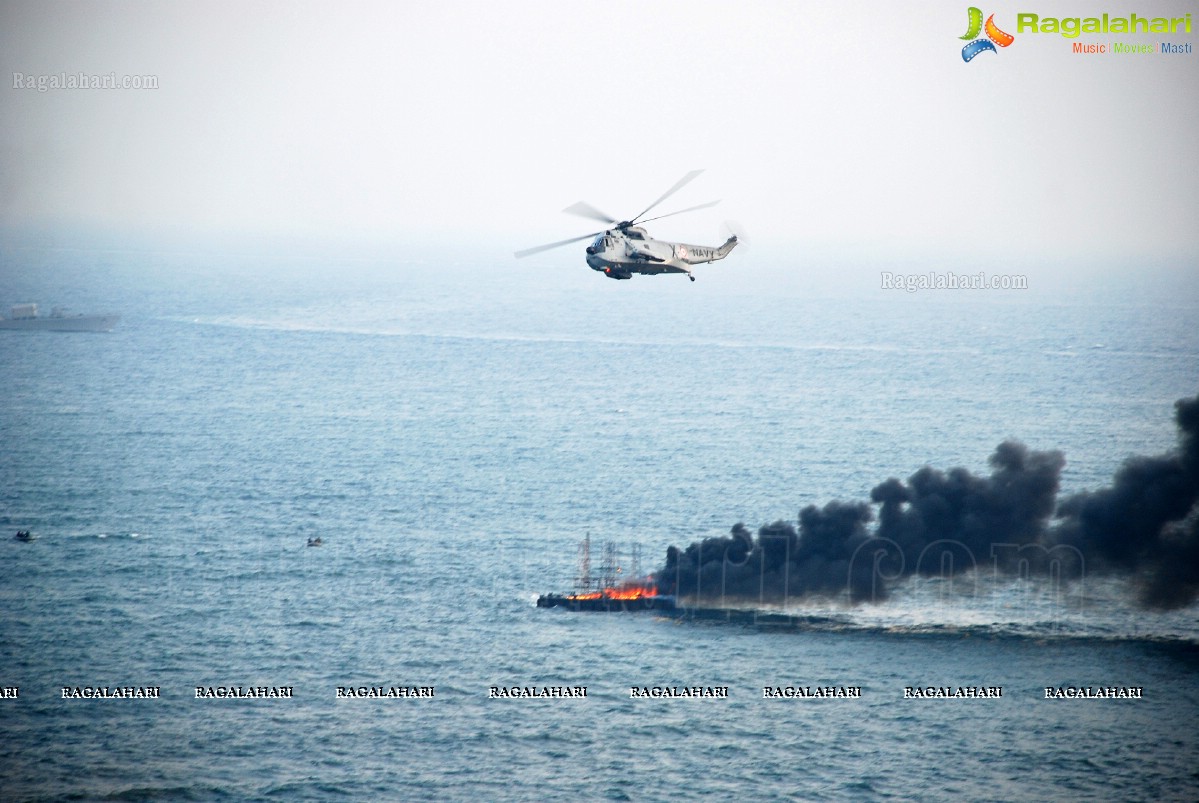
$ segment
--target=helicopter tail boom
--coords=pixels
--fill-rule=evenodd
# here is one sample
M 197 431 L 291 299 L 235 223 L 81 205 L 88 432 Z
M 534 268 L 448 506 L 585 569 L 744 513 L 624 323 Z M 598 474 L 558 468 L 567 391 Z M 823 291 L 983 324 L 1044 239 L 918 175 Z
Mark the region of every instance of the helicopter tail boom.
M 717 259 L 722 259 L 727 256 L 735 248 L 739 241 L 736 235 L 732 235 L 717 251 Z
M 705 246 L 699 246 L 680 244 L 676 247 L 676 255 L 679 260 L 688 264 L 703 264 L 723 259 L 729 255 L 738 243 L 738 238 L 734 234 L 722 245 L 716 248 Z

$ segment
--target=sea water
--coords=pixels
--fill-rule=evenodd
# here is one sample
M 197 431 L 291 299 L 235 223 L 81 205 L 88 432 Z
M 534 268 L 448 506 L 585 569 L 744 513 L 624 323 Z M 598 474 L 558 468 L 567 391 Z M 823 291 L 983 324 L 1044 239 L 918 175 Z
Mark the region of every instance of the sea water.
M 611 541 L 623 576 L 660 567 L 668 546 L 795 517 L 804 505 L 867 499 L 872 486 L 929 465 L 986 473 L 990 451 L 1006 437 L 1066 453 L 1063 493 L 1103 486 L 1128 454 L 1161 454 L 1175 445 L 1172 401 L 1197 392 L 1199 301 L 1194 295 L 883 292 L 865 280 L 837 294 L 747 291 L 724 279 L 640 278 L 628 282 L 432 261 L 383 266 L 211 255 L 6 253 L 6 303 L 34 300 L 124 316 L 111 334 L 0 333 L 0 527 L 35 531 L 35 542 L 0 541 L 0 685 L 19 691 L 0 703 L 0 797 L 7 799 L 355 800 L 690 799 L 1194 799 L 1199 793 L 1199 626 L 1195 608 L 1159 613 L 1136 607 L 1122 578 L 1098 575 L 1070 585 L 986 575 L 911 580 L 878 606 L 799 598 L 784 606 L 802 625 L 782 630 L 743 623 L 537 609 L 537 594 L 569 589 L 579 572 L 579 543 L 588 535 L 596 568 Z M 587 686 L 586 699 L 492 699 L 490 687 Z M 1141 688 L 1141 699 L 1047 700 L 1047 686 Z M 728 699 L 632 699 L 637 686 L 728 687 Z M 906 687 L 1003 687 L 1000 699 L 905 699 Z M 157 686 L 158 699 L 64 699 L 64 688 Z M 853 699 L 763 699 L 768 686 L 857 687 Z M 337 687 L 434 687 L 433 698 L 337 699 Z M 198 699 L 198 687 L 291 688 L 286 699 Z

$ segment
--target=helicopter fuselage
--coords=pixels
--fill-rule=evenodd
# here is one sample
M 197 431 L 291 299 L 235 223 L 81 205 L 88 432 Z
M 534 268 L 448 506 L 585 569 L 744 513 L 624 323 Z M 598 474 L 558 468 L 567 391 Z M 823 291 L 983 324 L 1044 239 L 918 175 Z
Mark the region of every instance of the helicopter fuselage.
M 653 275 L 667 273 L 685 273 L 692 279 L 691 266 L 723 259 L 738 243 L 735 235 L 718 247 L 686 244 L 654 239 L 640 226 L 622 225 L 598 234 L 586 251 L 586 261 L 591 268 L 615 279 L 630 279 L 633 274 Z

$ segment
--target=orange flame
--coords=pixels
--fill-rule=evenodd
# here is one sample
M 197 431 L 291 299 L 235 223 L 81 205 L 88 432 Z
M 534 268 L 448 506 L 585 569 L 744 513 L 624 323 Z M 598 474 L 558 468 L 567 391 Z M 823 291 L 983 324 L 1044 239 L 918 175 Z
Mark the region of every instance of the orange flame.
M 615 587 L 605 588 L 601 591 L 570 595 L 570 599 L 581 600 L 594 600 L 603 598 L 617 600 L 633 600 L 645 597 L 658 597 L 658 591 L 655 585 L 630 583 Z

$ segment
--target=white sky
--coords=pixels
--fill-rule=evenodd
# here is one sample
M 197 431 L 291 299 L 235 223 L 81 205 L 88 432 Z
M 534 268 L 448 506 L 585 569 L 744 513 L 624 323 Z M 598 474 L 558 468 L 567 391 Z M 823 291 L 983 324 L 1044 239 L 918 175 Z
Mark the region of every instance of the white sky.
M 696 242 L 718 242 L 724 218 L 739 220 L 757 246 L 909 253 L 982 251 L 1104 259 L 1171 256 L 1194 269 L 1199 198 L 1199 55 L 1081 56 L 1059 34 L 1017 35 L 1013 46 L 962 62 L 968 3 L 945 2 L 452 2 L 384 3 L 4 3 L 0 12 L 0 224 L 8 228 L 89 226 L 133 235 L 166 231 L 198 238 L 225 233 L 280 239 L 321 236 L 404 244 L 453 237 L 494 244 L 498 259 L 515 250 L 599 228 L 559 210 L 581 198 L 619 218 L 637 213 L 691 168 L 708 171 L 656 212 L 721 198 L 721 206 L 651 226 L 654 235 Z M 1168 38 L 1199 45 L 1199 4 L 1120 0 L 1107 5 L 1031 0 L 983 7 L 1011 34 L 1016 14 L 1194 16 L 1195 33 Z M 158 90 L 33 90 L 12 88 L 14 74 L 78 74 L 156 75 Z M 1162 37 L 1098 35 L 1077 41 L 1159 42 Z

